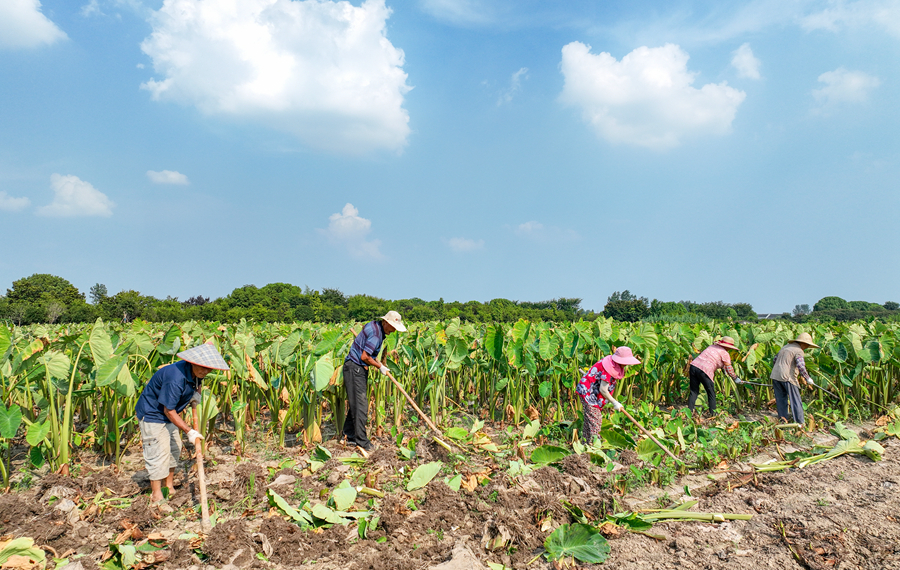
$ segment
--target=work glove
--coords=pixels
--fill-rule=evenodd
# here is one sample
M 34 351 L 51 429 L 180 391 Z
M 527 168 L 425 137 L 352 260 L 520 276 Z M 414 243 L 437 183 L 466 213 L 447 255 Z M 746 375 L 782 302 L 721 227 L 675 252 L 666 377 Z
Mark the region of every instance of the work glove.
M 187 434 L 187 438 L 192 445 L 196 445 L 196 441 L 199 439 L 203 439 L 203 437 L 197 430 L 191 429 Z
M 746 383 L 739 377 L 738 377 L 734 379 L 735 384 L 740 385 Z
M 387 366 L 386 365 L 382 365 L 380 368 L 380 372 L 384 375 L 387 375 L 389 372 L 389 370 Z
M 808 380 L 807 383 L 808 387 L 813 388 L 817 387 L 816 386 L 816 385 L 812 380 Z
M 617 411 L 621 411 L 625 408 L 624 407 L 620 402 L 616 401 L 612 401 L 611 403 L 613 407 L 614 411 L 619 412 Z

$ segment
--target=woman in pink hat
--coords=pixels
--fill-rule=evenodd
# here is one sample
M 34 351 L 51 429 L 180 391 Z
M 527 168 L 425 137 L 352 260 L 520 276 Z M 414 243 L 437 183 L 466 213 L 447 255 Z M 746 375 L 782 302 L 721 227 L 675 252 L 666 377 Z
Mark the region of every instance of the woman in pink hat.
M 725 336 L 708 347 L 692 361 L 689 369 L 690 393 L 688 404 L 689 409 L 693 412 L 695 408 L 695 404 L 699 394 L 699 389 L 702 384 L 707 394 L 709 413 L 714 415 L 716 408 L 716 398 L 713 380 L 716 371 L 721 369 L 738 384 L 743 383 L 734 371 L 731 362 L 729 351 L 739 349 L 735 346 L 733 337 Z
M 616 382 L 625 376 L 625 366 L 640 364 L 639 360 L 634 357 L 629 347 L 618 347 L 613 354 L 605 357 L 593 365 L 576 385 L 576 391 L 582 402 L 584 417 L 582 436 L 586 444 L 591 443 L 595 437 L 599 436 L 602 423 L 602 409 L 609 403 L 615 411 L 623 410 L 623 405 L 612 397 Z

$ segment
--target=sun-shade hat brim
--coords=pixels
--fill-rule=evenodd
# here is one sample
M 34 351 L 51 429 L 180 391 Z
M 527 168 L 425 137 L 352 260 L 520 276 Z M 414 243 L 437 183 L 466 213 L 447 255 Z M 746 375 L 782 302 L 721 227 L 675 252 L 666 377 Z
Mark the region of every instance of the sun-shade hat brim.
M 617 363 L 623 365 L 634 365 L 641 364 L 641 361 L 634 357 L 631 349 L 627 346 L 617 348 L 613 355 L 611 355 L 612 360 Z
M 178 357 L 192 364 L 212 369 L 227 371 L 229 367 L 222 356 L 212 344 L 203 344 L 176 354 Z
M 734 339 L 728 336 L 724 336 L 724 337 L 715 343 L 716 344 L 730 350 L 739 350 L 735 343 Z
M 402 318 L 398 312 L 393 310 L 388 312 L 382 317 L 382 320 L 388 323 L 396 330 L 401 332 L 405 332 L 408 330 L 403 323 Z
M 808 333 L 801 333 L 797 338 L 792 340 L 791 342 L 807 345 L 808 347 L 815 348 L 821 348 L 812 341 L 812 336 Z

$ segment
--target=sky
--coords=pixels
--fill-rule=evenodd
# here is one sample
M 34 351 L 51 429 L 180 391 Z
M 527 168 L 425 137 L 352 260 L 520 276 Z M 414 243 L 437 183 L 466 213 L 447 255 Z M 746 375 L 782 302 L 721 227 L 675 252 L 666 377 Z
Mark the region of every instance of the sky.
M 615 290 L 663 300 L 750 302 L 758 312 L 782 312 L 829 295 L 875 302 L 900 301 L 900 104 L 900 4 L 894 0 L 607 1 L 469 0 L 3 0 L 0 4 L 0 218 L 6 245 L 0 260 L 0 292 L 25 275 L 48 273 L 65 277 L 85 293 L 94 283 L 159 297 L 224 296 L 238 286 L 279 282 L 393 299 L 538 301 L 561 297 L 583 298 L 582 307 L 599 311 Z

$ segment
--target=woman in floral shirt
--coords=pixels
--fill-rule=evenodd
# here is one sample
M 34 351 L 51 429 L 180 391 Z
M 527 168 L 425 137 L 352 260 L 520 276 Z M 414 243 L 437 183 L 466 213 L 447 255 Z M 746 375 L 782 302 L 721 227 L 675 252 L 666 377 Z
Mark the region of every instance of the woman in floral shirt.
M 615 390 L 615 383 L 624 377 L 625 371 L 624 366 L 640 364 L 639 360 L 634 357 L 629 347 L 619 347 L 613 354 L 605 357 L 593 365 L 576 385 L 576 392 L 581 399 L 584 413 L 584 421 L 582 433 L 583 440 L 588 444 L 592 442 L 594 438 L 599 436 L 602 422 L 602 409 L 609 403 L 616 412 L 624 408 L 622 404 L 614 399 L 612 394 Z

